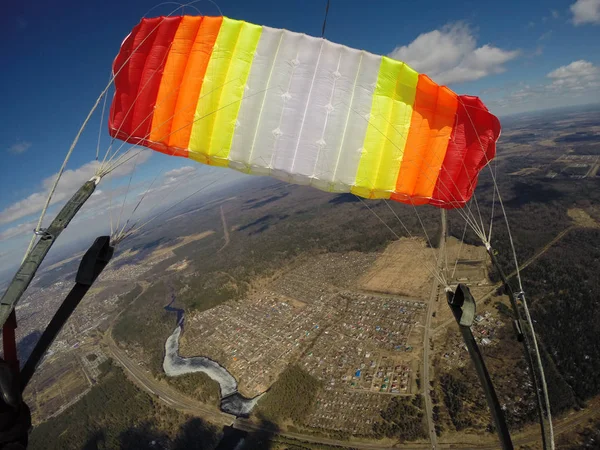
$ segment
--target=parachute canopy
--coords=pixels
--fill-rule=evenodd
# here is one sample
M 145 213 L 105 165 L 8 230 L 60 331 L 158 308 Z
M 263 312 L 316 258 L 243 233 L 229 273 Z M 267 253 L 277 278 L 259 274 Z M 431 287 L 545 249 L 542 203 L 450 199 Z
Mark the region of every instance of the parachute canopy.
M 480 171 L 495 155 L 495 144 L 500 132 L 500 123 L 476 97 L 460 96 L 412 69 L 405 63 L 302 34 L 221 17 L 195 16 L 143 18 L 125 40 L 114 62 L 115 94 L 110 112 L 109 131 L 113 137 L 169 154 L 193 159 L 201 163 L 232 168 L 249 174 L 270 175 L 289 182 L 310 185 L 329 192 L 350 192 L 365 198 L 390 198 L 404 203 L 429 204 L 450 208 L 463 206 L 471 197 Z

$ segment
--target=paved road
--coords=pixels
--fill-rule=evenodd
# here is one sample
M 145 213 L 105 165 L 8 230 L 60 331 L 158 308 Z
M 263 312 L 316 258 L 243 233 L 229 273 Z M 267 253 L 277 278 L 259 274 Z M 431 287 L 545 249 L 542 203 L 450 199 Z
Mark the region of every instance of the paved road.
M 435 430 L 435 423 L 433 417 L 433 407 L 430 392 L 430 375 L 429 371 L 430 367 L 429 355 L 430 351 L 430 330 L 433 310 L 439 293 L 439 281 L 434 276 L 427 310 L 427 316 L 425 322 L 423 349 L 423 361 L 422 380 L 421 384 L 424 392 L 425 405 L 427 421 L 427 425 L 430 438 L 431 448 L 437 448 L 437 436 Z M 441 235 L 438 254 L 437 265 L 437 270 L 440 271 L 444 258 L 445 247 L 446 241 L 446 211 L 441 208 Z
M 112 337 L 112 328 L 111 326 L 105 335 L 104 340 L 113 359 L 121 365 L 131 380 L 139 387 L 143 390 L 158 398 L 170 407 L 178 410 L 196 415 L 201 417 L 210 418 L 211 422 L 220 425 L 230 425 L 235 421 L 235 416 L 221 412 L 218 408 L 207 405 L 185 396 L 175 389 L 164 383 L 158 381 L 144 370 L 135 362 L 121 349 L 117 346 Z
M 297 433 L 278 431 L 277 435 L 304 442 L 335 446 L 339 446 L 346 448 L 372 450 L 376 449 L 381 450 L 389 450 L 401 448 L 405 450 L 421 450 L 430 448 L 430 443 L 400 445 L 396 444 L 391 447 L 386 447 L 376 443 L 350 441 L 339 440 L 327 438 L 320 436 L 306 435 Z M 264 429 L 246 419 L 238 419 L 233 423 L 233 428 L 249 432 L 255 432 L 260 430 L 269 431 L 268 429 Z
M 235 419 L 234 416 L 221 412 L 218 408 L 209 406 L 188 397 L 171 387 L 156 380 L 128 357 L 126 353 L 118 347 L 112 338 L 107 334 L 105 341 L 113 358 L 123 367 L 134 383 L 147 392 L 157 397 L 166 404 L 172 408 L 204 417 L 210 417 L 211 421 L 220 425 L 231 425 Z

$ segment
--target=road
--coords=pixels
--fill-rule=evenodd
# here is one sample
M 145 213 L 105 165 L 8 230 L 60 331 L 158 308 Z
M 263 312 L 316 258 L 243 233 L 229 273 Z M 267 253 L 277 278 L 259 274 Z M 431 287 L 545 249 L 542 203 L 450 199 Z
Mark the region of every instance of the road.
M 383 446 L 377 443 L 361 442 L 332 439 L 320 436 L 306 435 L 292 432 L 276 431 L 276 435 L 304 442 L 325 445 L 338 446 L 345 448 L 372 450 L 389 450 L 401 448 L 405 450 L 422 450 L 430 448 L 430 444 L 426 443 L 408 444 L 404 445 L 396 444 L 390 447 Z M 249 432 L 264 431 L 270 431 L 266 428 L 262 428 L 246 419 L 238 419 L 233 423 L 233 428 L 240 430 Z
M 126 373 L 137 386 L 152 395 L 157 397 L 171 408 L 203 417 L 210 417 L 211 422 L 221 425 L 232 425 L 236 417 L 222 412 L 218 408 L 209 406 L 188 397 L 171 387 L 156 380 L 144 370 L 135 362 L 129 358 L 125 352 L 118 347 L 112 338 L 109 328 L 104 340 L 112 357 L 122 366 Z
M 218 250 L 219 252 L 229 245 L 230 241 L 230 237 L 228 228 L 223 208 L 222 204 L 220 207 L 220 213 L 223 227 L 224 235 L 224 245 Z
M 433 277 L 432 286 L 427 309 L 424 332 L 423 351 L 423 361 L 422 380 L 421 384 L 423 389 L 424 395 L 428 430 L 430 438 L 431 448 L 437 448 L 437 436 L 435 430 L 435 423 L 433 417 L 433 407 L 430 392 L 430 375 L 429 371 L 430 367 L 429 355 L 430 351 L 430 337 L 429 333 L 431 325 L 433 310 L 439 294 L 439 283 L 436 277 Z M 444 259 L 446 239 L 446 211 L 441 208 L 441 237 L 439 243 L 437 266 L 436 270 L 440 271 Z
M 150 394 L 157 397 L 170 407 L 181 411 L 202 417 L 209 417 L 212 422 L 219 425 L 231 425 L 236 417 L 222 412 L 216 407 L 212 407 L 192 399 L 182 394 L 178 391 L 165 384 L 158 381 L 144 370 L 121 349 L 119 348 L 112 337 L 113 326 L 121 315 L 129 305 L 126 305 L 115 317 L 104 336 L 104 341 L 112 358 L 122 366 L 125 372 L 133 382 L 140 388 Z M 131 305 L 147 290 L 149 284 L 141 281 L 139 284 L 142 289 L 139 295 L 130 302 Z

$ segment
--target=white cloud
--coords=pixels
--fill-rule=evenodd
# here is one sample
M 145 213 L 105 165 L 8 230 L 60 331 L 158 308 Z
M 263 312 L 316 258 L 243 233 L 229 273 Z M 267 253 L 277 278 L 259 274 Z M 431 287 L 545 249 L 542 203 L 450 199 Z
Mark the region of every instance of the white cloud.
M 42 183 L 43 189 L 30 195 L 23 199 L 10 205 L 0 212 L 0 225 L 10 223 L 24 217 L 41 211 L 45 203 L 50 189 L 56 179 L 57 173 L 45 179 Z M 88 180 L 93 177 L 100 164 L 98 161 L 91 161 L 75 169 L 64 170 L 59 183 L 51 201 L 51 205 L 58 203 L 72 196 L 79 187 Z M 132 172 L 137 162 L 138 166 L 147 161 L 151 155 L 152 150 L 140 150 L 138 156 L 130 160 L 113 171 L 113 177 L 118 177 L 126 175 Z
M 584 77 L 582 78 L 594 77 L 598 75 L 598 67 L 594 66 L 591 62 L 583 60 L 579 60 L 573 62 L 568 65 L 560 67 L 548 73 L 547 77 L 554 79 L 564 79 L 576 77 Z
M 569 7 L 573 15 L 572 21 L 576 25 L 589 23 L 596 24 L 600 24 L 600 0 L 578 0 Z
M 181 176 L 184 176 L 196 171 L 197 168 L 192 166 L 183 166 L 183 167 L 171 170 L 166 172 L 164 175 L 167 178 L 177 178 Z
M 556 10 L 551 10 L 552 17 L 555 19 L 559 18 L 560 16 L 559 12 Z
M 20 154 L 25 152 L 30 148 L 31 148 L 32 144 L 31 142 L 19 140 L 14 144 L 7 148 L 8 152 L 15 154 Z
M 549 87 L 551 89 L 566 91 L 585 91 L 600 87 L 600 68 L 588 61 L 582 60 L 572 62 L 568 65 L 562 66 L 547 74 L 547 77 L 553 80 Z
M 9 228 L 0 233 L 0 241 L 2 241 L 13 238 L 19 236 L 29 234 L 31 235 L 36 225 L 35 220 L 30 222 L 22 223 Z
M 443 84 L 458 83 L 480 79 L 486 76 L 503 72 L 505 63 L 515 58 L 521 53 L 517 50 L 506 50 L 487 44 L 478 47 L 476 38 L 471 28 L 462 22 L 446 24 L 442 29 L 421 34 L 412 42 L 405 46 L 399 46 L 391 52 L 390 57 L 406 62 L 417 71 L 425 73 L 438 83 Z
M 595 102 L 600 100 L 600 68 L 588 61 L 578 60 L 549 72 L 546 76 L 547 81 L 534 84 L 521 84 L 506 91 L 503 97 L 487 102 L 489 106 L 496 106 L 503 109 L 508 113 L 565 106 L 572 106 Z M 496 94 L 490 91 L 491 95 Z

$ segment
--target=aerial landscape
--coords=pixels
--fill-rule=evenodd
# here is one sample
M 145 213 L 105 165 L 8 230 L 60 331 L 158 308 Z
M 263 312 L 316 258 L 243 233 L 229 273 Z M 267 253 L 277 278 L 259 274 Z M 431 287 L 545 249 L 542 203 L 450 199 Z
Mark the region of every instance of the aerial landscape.
M 479 2 L 461 7 L 436 0 L 426 5 L 386 3 L 371 8 L 356 0 L 276 3 L 228 1 L 185 4 L 106 1 L 58 7 L 39 2 L 29 8 L 11 4 L 3 31 L 11 42 L 4 59 L 15 61 L 1 73 L 6 112 L 0 132 L 6 155 L 0 179 L 0 346 L 0 449 L 322 450 L 347 449 L 600 450 L 600 180 L 600 38 L 600 0 L 551 0 L 546 4 Z
M 369 448 L 371 441 L 382 447 L 427 448 L 432 425 L 439 445 L 462 444 L 480 448 L 495 448 L 490 419 L 466 351 L 442 292 L 426 267 L 432 252 L 412 208 L 399 205 L 393 208 L 408 229 L 394 225 L 392 214 L 382 202 L 371 207 L 396 230 L 398 240 L 353 196 L 331 194 L 256 177 L 213 198 L 198 198 L 122 247 L 57 339 L 25 394 L 36 425 L 31 436 L 31 448 L 61 448 L 81 446 L 100 431 L 106 443 L 133 435 L 140 439 L 176 439 L 178 427 L 190 413 L 201 418 L 210 439 L 203 448 L 212 448 L 226 426 L 251 433 L 264 428 L 280 448 L 291 443 L 302 448 Z M 497 157 L 498 182 L 501 186 L 546 363 L 557 442 L 582 442 L 598 431 L 597 405 L 600 385 L 596 375 L 598 321 L 593 306 L 599 253 L 600 215 L 598 207 L 599 107 L 588 107 L 506 119 Z M 538 448 L 534 398 L 523 354 L 517 347 L 506 300 L 483 248 L 472 236 L 461 239 L 465 221 L 450 211 L 445 248 L 447 278 L 470 285 L 478 303 L 474 333 L 484 352 L 515 439 L 523 448 Z M 43 267 L 19 307 L 19 350 L 25 355 L 56 305 L 68 290 L 78 260 L 66 260 Z M 430 236 L 441 234 L 439 210 L 431 208 L 419 216 Z M 483 212 L 491 208 L 491 179 L 483 173 L 477 197 Z M 125 411 L 103 402 L 102 396 L 132 396 Z M 493 231 L 500 249 L 503 231 L 501 224 Z M 425 409 L 424 395 L 432 402 L 431 416 Z M 431 349 L 424 361 L 424 345 Z

